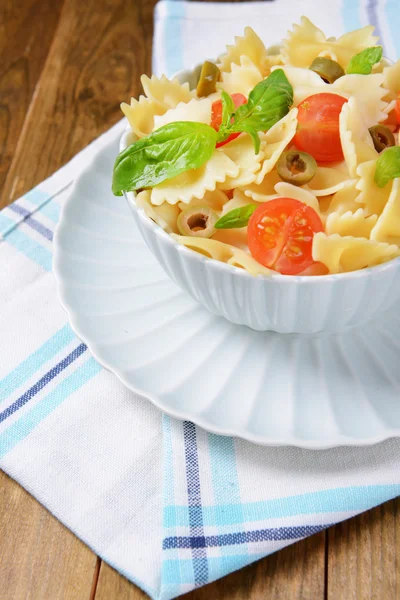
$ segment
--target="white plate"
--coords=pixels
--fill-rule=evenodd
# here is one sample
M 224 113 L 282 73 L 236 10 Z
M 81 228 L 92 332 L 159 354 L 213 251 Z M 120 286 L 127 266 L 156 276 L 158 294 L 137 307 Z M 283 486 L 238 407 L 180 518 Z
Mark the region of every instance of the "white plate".
M 400 317 L 398 308 L 361 327 L 342 334 L 284 335 L 268 332 L 258 332 L 229 322 L 208 312 L 171 282 L 142 240 L 124 198 L 114 198 L 110 190 L 111 172 L 119 144 L 115 142 L 102 150 L 77 180 L 64 209 L 55 238 L 54 271 L 58 280 L 61 301 L 68 313 L 72 327 L 102 365 L 116 374 L 128 388 L 147 397 L 163 411 L 177 418 L 190 420 L 212 432 L 241 437 L 256 443 L 270 445 L 290 445 L 318 449 L 341 445 L 371 444 L 400 434 Z

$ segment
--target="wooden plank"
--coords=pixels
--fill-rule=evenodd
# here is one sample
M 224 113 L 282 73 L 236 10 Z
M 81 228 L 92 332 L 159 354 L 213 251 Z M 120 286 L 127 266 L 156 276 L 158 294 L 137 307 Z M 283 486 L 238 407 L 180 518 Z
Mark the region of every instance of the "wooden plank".
M 182 600 L 259 600 L 263 598 L 270 598 L 274 600 L 324 600 L 324 594 L 325 533 L 323 532 L 290 546 L 258 562 L 204 587 L 182 596 Z M 119 575 L 115 570 L 102 563 L 97 589 L 96 600 L 107 600 L 114 598 L 121 600 L 143 600 L 148 597 L 137 588 Z
M 59 26 L 36 90 L 18 145 L 18 150 L 7 175 L 3 192 L 3 204 L 7 204 L 41 181 L 65 163 L 92 140 L 122 117 L 119 107 L 121 100 L 138 94 L 140 86 L 139 78 L 142 73 L 150 71 L 153 10 L 155 0 L 126 1 L 122 0 L 66 0 L 61 14 Z
M 330 529 L 328 533 L 328 545 L 327 596 L 328 600 L 394 600 L 400 598 L 400 500 L 399 498 L 344 522 Z
M 103 561 L 101 566 L 95 598 L 97 600 L 109 600 L 113 599 L 124 600 L 146 600 L 150 597 L 122 576 L 115 570 Z
M 89 597 L 97 557 L 93 553 L 22 488 L 0 471 L 0 529 L 1 533 L 0 554 L 0 598 L 7 600 L 18 600 L 28 598 L 32 600 L 81 600 Z
M 26 0 L 22 1 L 8 0 L 1 0 L 0 5 L 0 191 L 11 163 L 36 85 L 43 67 L 56 27 L 64 0 Z M 0 195 L 0 209 L 2 204 Z

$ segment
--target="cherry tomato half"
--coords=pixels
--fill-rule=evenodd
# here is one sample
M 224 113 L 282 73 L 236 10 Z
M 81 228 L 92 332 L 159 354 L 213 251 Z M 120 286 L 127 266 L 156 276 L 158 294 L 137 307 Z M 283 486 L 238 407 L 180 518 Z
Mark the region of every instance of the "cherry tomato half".
M 298 127 L 293 142 L 297 148 L 310 154 L 318 161 L 325 162 L 342 161 L 344 157 L 341 144 L 339 129 L 339 117 L 343 104 L 348 100 L 335 94 L 325 93 L 321 93 L 308 97 L 299 104 L 298 109 Z
M 400 124 L 400 94 L 398 94 L 396 102 L 395 111 L 396 119 L 398 124 Z
M 211 126 L 218 132 L 221 125 L 222 119 L 222 100 L 217 100 L 212 104 L 211 121 Z M 242 93 L 236 93 L 231 96 L 235 106 L 237 108 L 242 105 L 247 103 L 247 99 Z M 225 141 L 219 142 L 216 146 L 217 148 L 222 146 L 237 138 L 241 133 L 232 133 Z
M 291 198 L 282 197 L 262 204 L 251 216 L 248 227 L 248 246 L 253 257 L 260 263 L 283 274 L 292 275 L 301 273 L 310 267 L 314 262 L 312 256 L 312 242 L 314 234 L 323 230 L 323 226 L 320 218 L 314 209 L 298 200 Z

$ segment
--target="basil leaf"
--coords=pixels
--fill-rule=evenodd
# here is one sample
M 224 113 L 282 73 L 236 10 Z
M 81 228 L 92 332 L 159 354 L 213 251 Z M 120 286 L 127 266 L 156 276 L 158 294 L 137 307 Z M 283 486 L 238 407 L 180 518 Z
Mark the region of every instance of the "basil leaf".
M 235 110 L 235 105 L 231 96 L 227 92 L 223 91 L 221 92 L 222 112 L 222 118 L 221 127 L 225 127 L 229 126 L 232 116 Z
M 217 132 L 209 125 L 193 122 L 173 122 L 162 127 L 131 145 L 119 154 L 114 165 L 112 188 L 113 194 L 121 196 L 123 191 L 130 191 L 148 187 L 152 187 L 185 171 L 198 168 L 204 164 L 211 156 L 215 148 L 217 140 Z
M 400 146 L 393 146 L 383 151 L 379 156 L 377 160 L 374 180 L 378 187 L 382 188 L 392 179 L 400 177 Z
M 257 84 L 250 93 L 247 104 L 242 105 L 235 111 L 233 124 L 229 128 L 229 132 L 239 132 L 252 130 L 256 131 L 267 131 L 287 114 L 293 103 L 293 88 L 282 69 L 277 69 L 270 74 L 268 78 Z
M 383 51 L 381 46 L 378 46 L 365 49 L 351 58 L 347 68 L 347 74 L 370 74 L 372 70 L 372 67 L 382 59 Z
M 248 205 L 231 210 L 217 221 L 214 226 L 217 229 L 225 229 L 238 228 L 245 227 L 254 211 L 256 210 L 257 206 L 253 204 Z
M 254 145 L 255 153 L 256 154 L 258 154 L 260 150 L 260 139 L 257 131 L 251 124 L 244 121 L 244 122 L 241 123 L 241 131 L 247 133 L 251 136 Z

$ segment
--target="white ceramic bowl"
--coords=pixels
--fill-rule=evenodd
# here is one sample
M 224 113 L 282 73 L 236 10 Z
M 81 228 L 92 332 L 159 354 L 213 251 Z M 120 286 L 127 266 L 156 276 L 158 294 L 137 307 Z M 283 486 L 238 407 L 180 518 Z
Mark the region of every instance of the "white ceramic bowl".
M 298 333 L 337 332 L 366 322 L 389 308 L 400 299 L 400 257 L 378 266 L 349 273 L 312 277 L 288 276 L 277 274 L 266 276 L 262 275 L 255 277 L 243 270 L 206 257 L 179 244 L 147 216 L 142 208 L 136 206 L 134 193 L 128 191 L 125 195 L 144 240 L 169 276 L 192 297 L 212 312 L 222 316 L 234 323 L 248 326 L 256 330 L 265 331 L 270 330 L 282 333 Z M 199 66 L 192 70 L 179 72 L 177 76 L 181 82 L 188 81 L 193 87 L 197 79 Z M 125 149 L 136 138 L 128 129 L 121 138 L 120 150 Z

